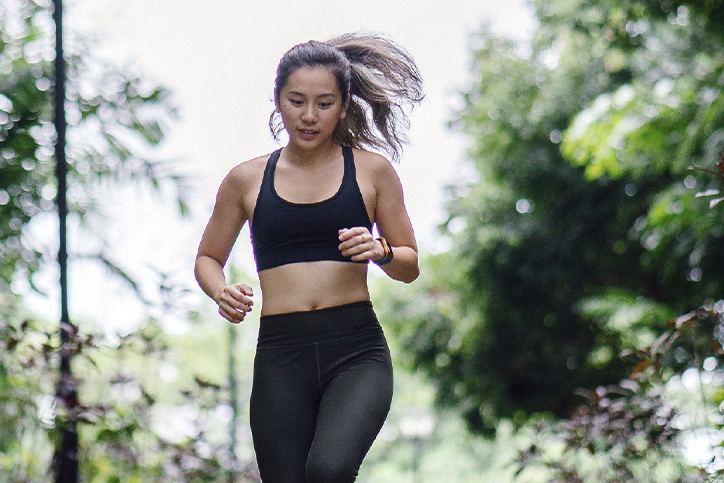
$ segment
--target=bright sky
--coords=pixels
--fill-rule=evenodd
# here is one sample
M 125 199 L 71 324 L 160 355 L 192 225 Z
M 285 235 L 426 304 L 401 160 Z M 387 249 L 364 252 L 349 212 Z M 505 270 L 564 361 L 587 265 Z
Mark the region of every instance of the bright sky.
M 113 254 L 140 276 L 147 276 L 149 267 L 176 273 L 193 287 L 192 269 L 196 248 L 221 179 L 235 164 L 277 148 L 267 128 L 276 66 L 281 55 L 293 45 L 312 39 L 321 40 L 346 32 L 367 31 L 384 33 L 408 49 L 416 60 L 425 81 L 426 100 L 412 115 L 411 141 L 398 168 L 406 196 L 406 201 L 423 254 L 441 248 L 435 228 L 444 219 L 442 187 L 459 175 L 465 148 L 465 139 L 445 128 L 460 100 L 456 94 L 467 85 L 471 34 L 487 23 L 494 31 L 518 38 L 528 36 L 533 26 L 530 13 L 522 0 L 420 0 L 414 1 L 372 0 L 362 3 L 343 0 L 276 1 L 106 0 L 67 1 L 66 29 L 99 34 L 101 54 L 122 65 L 130 63 L 173 91 L 183 119 L 174 127 L 164 148 L 167 155 L 184 159 L 184 169 L 193 176 L 196 192 L 191 220 L 179 221 L 172 203 L 162 203 L 138 192 L 111 195 L 107 209 L 112 221 L 108 227 Z M 91 317 L 109 327 L 122 328 L 134 319 L 131 297 L 114 295 L 123 287 L 98 269 L 71 265 L 71 315 L 74 319 Z M 254 273 L 247 231 L 240 236 L 233 261 Z

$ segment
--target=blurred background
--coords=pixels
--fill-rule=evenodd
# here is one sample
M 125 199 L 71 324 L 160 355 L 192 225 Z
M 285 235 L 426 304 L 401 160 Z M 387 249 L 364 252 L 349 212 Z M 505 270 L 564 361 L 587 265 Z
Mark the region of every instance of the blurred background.
M 410 143 L 397 167 L 421 249 L 423 276 L 411 286 L 398 286 L 371 268 L 373 300 L 389 338 L 396 365 L 396 395 L 388 421 L 360 471 L 359 482 L 717 481 L 722 472 L 722 336 L 724 232 L 720 189 L 724 175 L 724 2 L 629 0 L 498 2 L 366 2 L 363 7 L 346 2 L 219 2 L 77 0 L 66 4 L 64 35 L 68 70 L 69 253 L 73 367 L 80 405 L 69 408 L 56 399 L 59 304 L 53 110 L 54 27 L 50 0 L 0 0 L 0 474 L 12 482 L 48 481 L 60 426 L 71 420 L 79 423 L 81 481 L 257 481 L 246 412 L 258 318 L 229 328 L 192 280 L 196 248 L 223 176 L 237 163 L 276 149 L 267 127 L 277 61 L 293 44 L 352 31 L 382 32 L 409 49 L 425 78 L 426 100 L 411 113 Z M 257 286 L 247 229 L 243 231 L 229 262 L 229 277 Z

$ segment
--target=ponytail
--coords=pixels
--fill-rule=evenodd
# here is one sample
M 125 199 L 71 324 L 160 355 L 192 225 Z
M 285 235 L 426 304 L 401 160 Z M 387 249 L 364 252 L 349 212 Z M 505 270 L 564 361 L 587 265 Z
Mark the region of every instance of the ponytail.
M 345 118 L 340 120 L 333 134 L 333 141 L 341 145 L 359 148 L 369 147 L 379 149 L 387 154 L 395 161 L 399 160 L 403 145 L 408 141 L 405 131 L 410 127 L 406 108 L 411 109 L 423 99 L 422 81 L 418 68 L 409 53 L 393 42 L 379 35 L 355 34 L 345 34 L 322 43 L 313 41 L 295 46 L 283 56 L 277 69 L 277 78 L 275 84 L 275 97 L 278 104 L 281 91 L 293 71 L 301 67 L 327 67 L 335 75 L 343 99 L 350 98 Z M 275 111 L 270 119 L 270 127 L 275 138 L 282 129 L 281 120 Z

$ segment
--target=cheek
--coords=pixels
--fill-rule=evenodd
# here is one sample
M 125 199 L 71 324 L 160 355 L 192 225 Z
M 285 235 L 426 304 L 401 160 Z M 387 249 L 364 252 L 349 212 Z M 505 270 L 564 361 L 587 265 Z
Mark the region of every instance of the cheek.
M 294 111 L 287 105 L 282 104 L 278 109 L 283 122 L 286 119 L 292 119 L 294 115 Z

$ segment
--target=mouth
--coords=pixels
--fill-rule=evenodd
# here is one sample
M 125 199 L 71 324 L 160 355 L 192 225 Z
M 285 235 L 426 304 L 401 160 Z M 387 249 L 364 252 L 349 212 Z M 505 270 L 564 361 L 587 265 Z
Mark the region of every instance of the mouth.
M 298 129 L 298 131 L 302 139 L 309 140 L 313 139 L 318 133 L 318 131 L 309 129 Z

